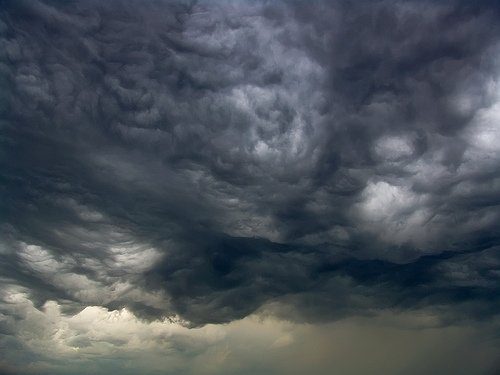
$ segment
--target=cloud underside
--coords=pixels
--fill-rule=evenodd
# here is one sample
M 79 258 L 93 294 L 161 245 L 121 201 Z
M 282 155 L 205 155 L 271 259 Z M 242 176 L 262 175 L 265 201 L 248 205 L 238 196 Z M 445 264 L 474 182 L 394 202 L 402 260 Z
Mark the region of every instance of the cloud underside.
M 274 315 L 300 322 L 326 322 L 349 316 L 366 315 L 382 309 L 429 309 L 439 312 L 443 322 L 491 319 L 499 313 L 499 277 L 500 99 L 498 25 L 499 10 L 492 4 L 376 1 L 364 4 L 338 2 L 214 2 L 50 2 L 0 1 L 0 195 L 1 228 L 0 267 L 2 284 L 22 290 L 36 308 L 55 300 L 63 313 L 73 315 L 88 306 L 130 311 L 142 319 L 178 319 L 188 326 L 230 322 L 266 309 Z

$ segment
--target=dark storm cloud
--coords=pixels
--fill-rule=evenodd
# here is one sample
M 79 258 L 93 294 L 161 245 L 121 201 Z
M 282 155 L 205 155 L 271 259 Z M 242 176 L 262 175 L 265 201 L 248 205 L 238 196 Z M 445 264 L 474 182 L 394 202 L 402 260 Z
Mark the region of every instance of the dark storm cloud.
M 268 303 L 285 303 L 296 318 L 326 320 L 379 308 L 447 307 L 454 317 L 480 317 L 498 314 L 498 190 L 500 153 L 498 59 L 498 9 L 492 2 L 473 5 L 463 2 L 317 2 L 310 6 L 300 2 L 118 2 L 0 2 L 1 146 L 2 243 L 0 264 L 4 283 L 25 287 L 37 307 L 56 299 L 70 312 L 88 305 L 128 308 L 147 319 L 177 314 L 192 324 L 229 321 L 248 315 Z

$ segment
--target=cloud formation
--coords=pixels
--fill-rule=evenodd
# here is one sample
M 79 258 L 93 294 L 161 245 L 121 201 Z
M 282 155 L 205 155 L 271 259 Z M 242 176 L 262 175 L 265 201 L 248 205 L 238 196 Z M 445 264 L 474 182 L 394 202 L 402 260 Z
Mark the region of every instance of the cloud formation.
M 5 1 L 0 1 L 0 199 L 1 224 L 0 263 L 1 281 L 6 287 L 21 288 L 36 308 L 54 300 L 64 314 L 74 314 L 89 306 L 130 311 L 145 321 L 169 318 L 188 326 L 231 322 L 263 311 L 299 322 L 327 322 L 349 316 L 374 314 L 381 309 L 429 309 L 440 314 L 441 323 L 495 319 L 499 311 L 499 253 L 500 73 L 499 8 L 492 2 L 375 1 L 371 2 L 316 1 L 312 6 L 301 2 L 117 1 Z M 0 324 L 6 335 L 17 335 L 15 326 Z M 8 322 L 10 316 L 8 297 L 0 307 Z

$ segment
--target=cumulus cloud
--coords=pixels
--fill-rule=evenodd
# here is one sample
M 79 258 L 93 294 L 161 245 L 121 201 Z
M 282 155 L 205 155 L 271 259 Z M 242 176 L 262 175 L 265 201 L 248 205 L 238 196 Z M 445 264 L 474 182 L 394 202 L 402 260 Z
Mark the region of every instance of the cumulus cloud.
M 300 374 L 314 366 L 316 374 L 329 374 L 332 370 L 343 373 L 371 371 L 376 374 L 407 372 L 411 374 L 452 372 L 457 374 L 486 373 L 495 368 L 496 352 L 487 343 L 494 338 L 486 325 L 476 324 L 468 326 L 454 325 L 441 326 L 437 316 L 424 309 L 403 314 L 389 310 L 381 311 L 373 318 L 352 317 L 318 325 L 300 324 L 279 320 L 269 316 L 252 316 L 224 325 L 209 325 L 191 330 L 175 321 L 157 321 L 150 323 L 139 320 L 126 309 L 110 311 L 98 306 L 90 306 L 72 316 L 61 314 L 60 307 L 56 302 L 47 302 L 41 310 L 35 309 L 23 291 L 10 289 L 8 293 L 11 310 L 23 315 L 23 320 L 17 323 L 19 331 L 16 341 L 0 340 L 0 346 L 15 364 L 12 374 L 75 374 L 102 373 L 112 370 L 128 374 L 140 372 L 147 374 L 249 374 L 257 372 L 264 374 Z M 1 373 L 7 373 L 8 367 L 0 362 Z M 13 357 L 17 349 L 24 357 Z M 24 344 L 29 342 L 29 352 Z
M 492 3 L 375 1 L 369 3 L 321 2 L 250 2 L 114 1 L 105 2 L 0 1 L 0 129 L 1 229 L 0 266 L 3 284 L 20 288 L 38 309 L 55 300 L 63 314 L 74 314 L 94 306 L 115 310 L 126 309 L 142 320 L 177 318 L 185 325 L 197 326 L 239 320 L 268 306 L 282 318 L 311 322 L 325 321 L 392 308 L 404 310 L 423 308 L 439 311 L 444 321 L 465 321 L 498 316 L 498 183 L 500 98 L 498 24 L 499 8 Z M 277 347 L 289 341 L 287 337 L 277 340 Z

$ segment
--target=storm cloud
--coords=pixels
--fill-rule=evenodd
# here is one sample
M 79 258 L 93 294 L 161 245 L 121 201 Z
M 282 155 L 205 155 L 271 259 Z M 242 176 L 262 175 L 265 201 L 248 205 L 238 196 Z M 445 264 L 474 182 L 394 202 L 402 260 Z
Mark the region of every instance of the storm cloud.
M 39 310 L 55 302 L 64 318 L 87 308 L 126 309 L 145 322 L 167 319 L 188 327 L 231 322 L 261 313 L 300 323 L 327 324 L 351 316 L 372 316 L 387 308 L 404 314 L 423 309 L 439 316 L 439 325 L 489 321 L 498 334 L 500 279 L 500 193 L 500 9 L 495 2 L 375 1 L 272 1 L 0 1 L 0 274 L 3 287 L 0 330 L 9 340 L 19 336 L 11 293 L 22 293 Z

